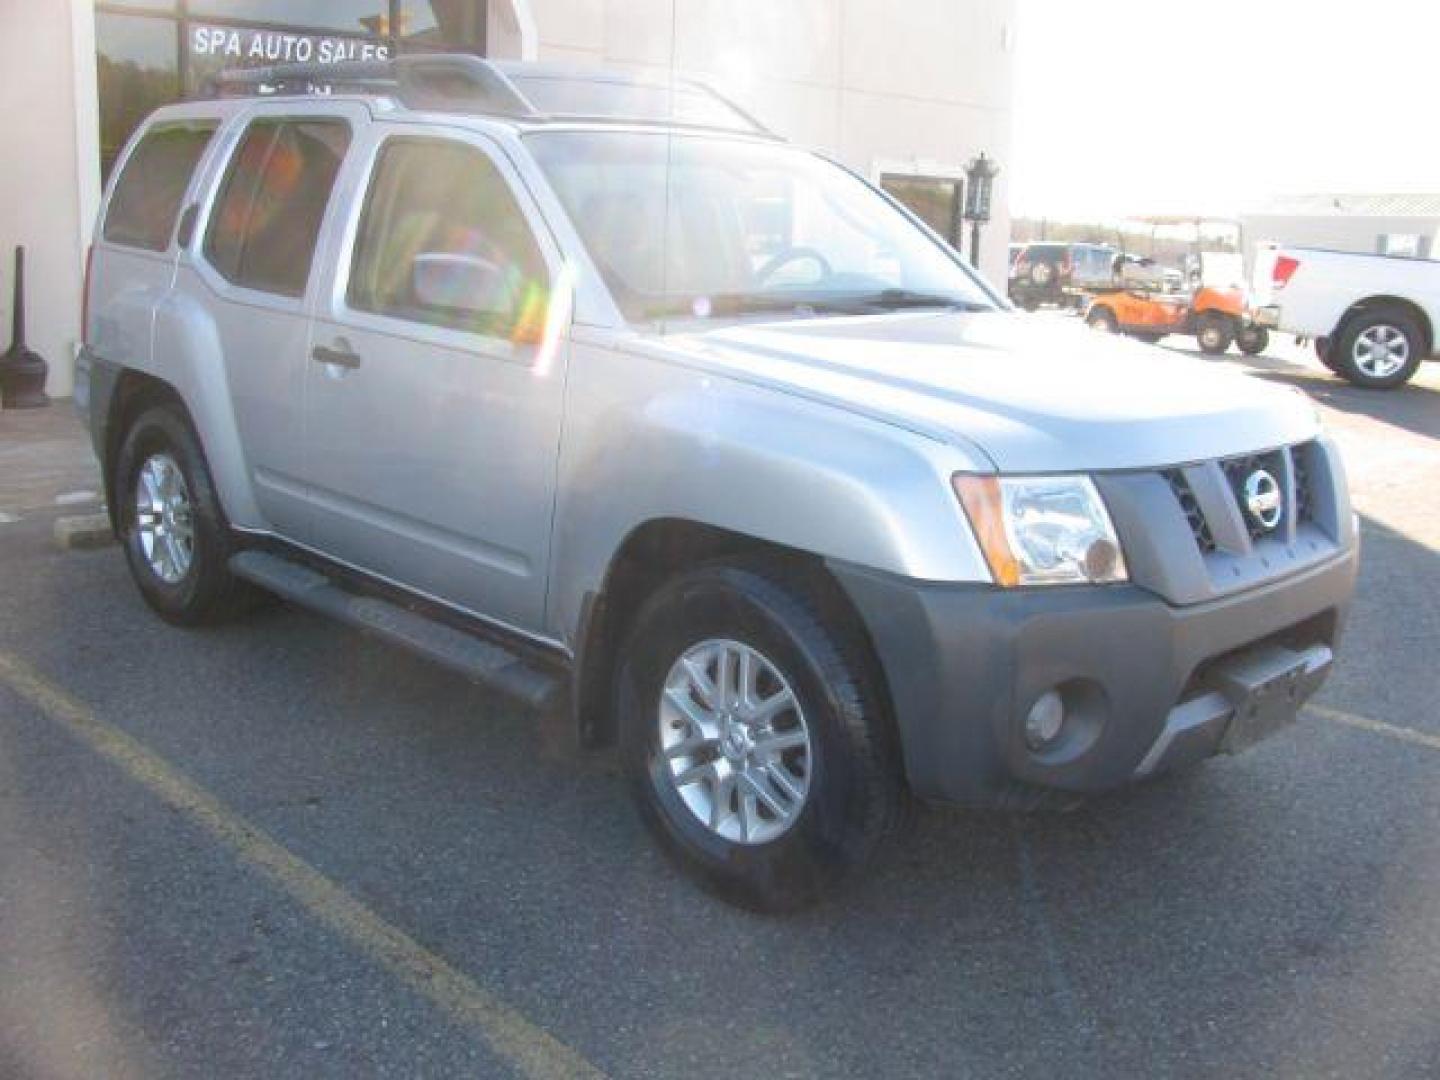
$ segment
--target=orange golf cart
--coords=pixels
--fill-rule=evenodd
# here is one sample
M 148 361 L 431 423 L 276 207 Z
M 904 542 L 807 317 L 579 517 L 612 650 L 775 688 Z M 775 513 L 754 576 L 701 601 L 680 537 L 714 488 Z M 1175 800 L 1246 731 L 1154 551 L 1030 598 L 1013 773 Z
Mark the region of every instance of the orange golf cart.
M 1213 355 L 1224 353 L 1233 342 L 1247 355 L 1257 355 L 1268 346 L 1268 333 L 1264 328 L 1253 325 L 1248 318 L 1243 289 L 1201 286 L 1192 293 L 1174 294 L 1133 287 L 1098 291 L 1086 310 L 1086 322 L 1091 328 L 1112 333 L 1122 333 L 1152 343 L 1172 334 L 1194 336 L 1203 352 Z

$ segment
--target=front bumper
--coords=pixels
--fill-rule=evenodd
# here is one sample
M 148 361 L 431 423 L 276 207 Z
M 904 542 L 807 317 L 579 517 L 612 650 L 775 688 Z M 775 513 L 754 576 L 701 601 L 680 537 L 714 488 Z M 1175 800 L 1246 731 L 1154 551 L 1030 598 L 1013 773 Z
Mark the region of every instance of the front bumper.
M 988 586 L 914 582 L 836 563 L 831 568 L 866 622 L 887 682 L 911 788 L 920 797 L 985 806 L 1034 804 L 1050 794 L 1099 792 L 1221 752 L 1240 749 L 1290 720 L 1325 678 L 1353 590 L 1359 553 L 1353 548 L 1303 573 L 1212 602 L 1177 608 L 1137 585 L 1005 590 Z M 1068 734 L 1042 752 L 1031 751 L 1023 736 L 1023 718 L 1036 700 L 1055 687 L 1066 701 Z

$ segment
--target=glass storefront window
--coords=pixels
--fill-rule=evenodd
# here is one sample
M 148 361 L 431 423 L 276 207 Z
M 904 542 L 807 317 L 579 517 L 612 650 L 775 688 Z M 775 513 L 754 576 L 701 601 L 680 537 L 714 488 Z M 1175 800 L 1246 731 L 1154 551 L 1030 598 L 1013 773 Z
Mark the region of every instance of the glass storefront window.
M 178 24 L 170 19 L 102 13 L 96 15 L 97 67 L 102 171 L 106 176 L 133 129 L 154 109 L 178 99 L 180 92 L 178 61 Z
M 897 199 L 955 247 L 959 247 L 961 227 L 961 203 L 962 181 L 956 179 L 915 175 L 887 174 L 881 178 L 881 187 Z
M 157 106 L 205 94 L 208 78 L 224 70 L 287 63 L 386 59 L 394 49 L 484 51 L 487 0 L 183 0 L 97 0 L 96 27 L 100 109 L 102 175 L 107 176 L 116 157 L 136 125 Z
M 387 35 L 389 31 L 389 0 L 189 0 L 187 7 L 189 15 L 202 19 L 239 20 L 288 28 L 326 30 L 345 33 Z

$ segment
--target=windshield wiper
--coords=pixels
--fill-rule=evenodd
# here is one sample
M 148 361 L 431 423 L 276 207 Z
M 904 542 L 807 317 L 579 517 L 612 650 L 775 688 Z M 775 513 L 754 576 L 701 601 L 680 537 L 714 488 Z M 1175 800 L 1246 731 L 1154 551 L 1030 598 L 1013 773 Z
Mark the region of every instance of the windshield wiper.
M 866 302 L 847 295 L 831 296 L 801 293 L 787 294 L 783 292 L 747 292 L 716 294 L 705 297 L 668 300 L 645 307 L 644 314 L 648 319 L 669 316 L 722 317 L 772 312 L 837 313 L 855 314 Z
M 888 288 L 879 292 L 856 297 L 856 302 L 889 310 L 898 310 L 916 308 L 940 308 L 957 311 L 975 312 L 992 310 L 991 306 L 970 299 L 949 295 L 923 292 L 899 288 Z
M 644 317 L 655 319 L 669 316 L 730 317 L 751 314 L 790 312 L 798 314 L 829 314 L 858 315 L 877 310 L 897 310 L 933 308 L 955 311 L 994 311 L 991 306 L 961 297 L 893 288 L 877 292 L 850 293 L 763 291 L 714 294 L 707 297 L 667 299 L 644 307 Z

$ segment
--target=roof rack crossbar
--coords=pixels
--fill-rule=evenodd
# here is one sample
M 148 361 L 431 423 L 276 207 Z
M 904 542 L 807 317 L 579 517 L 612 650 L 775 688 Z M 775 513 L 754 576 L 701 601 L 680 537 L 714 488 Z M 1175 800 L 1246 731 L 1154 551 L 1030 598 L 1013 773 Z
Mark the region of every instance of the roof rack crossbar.
M 349 61 L 334 63 L 302 63 L 224 71 L 210 78 L 207 88 L 210 96 L 219 97 L 364 93 L 393 96 L 408 108 L 420 110 L 455 110 L 518 118 L 532 118 L 540 115 L 503 73 L 482 58 L 463 54 L 413 54 L 382 61 Z

